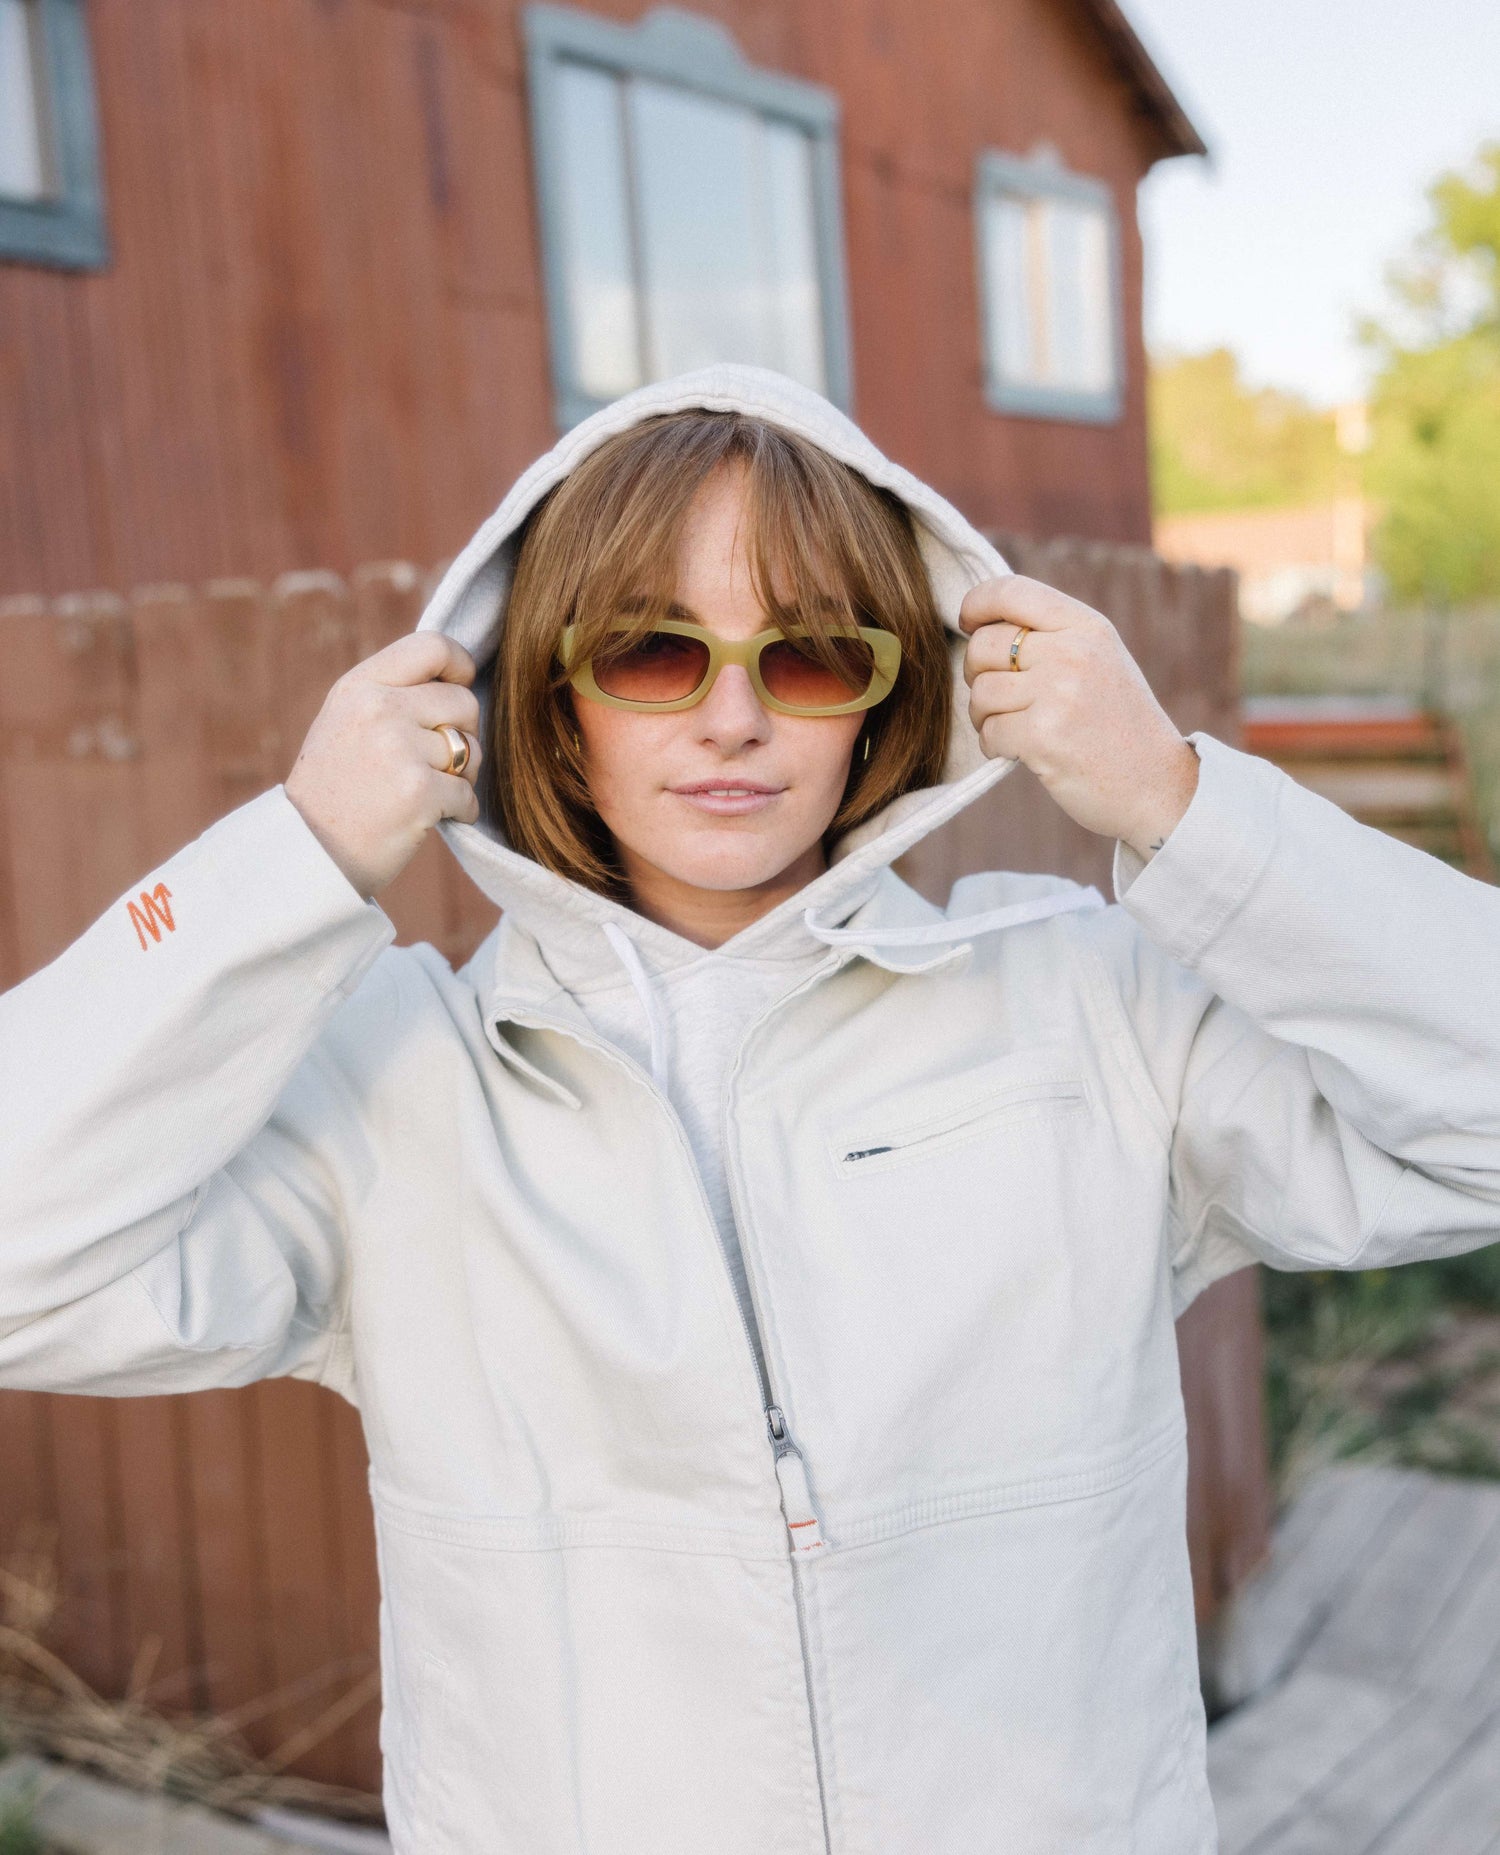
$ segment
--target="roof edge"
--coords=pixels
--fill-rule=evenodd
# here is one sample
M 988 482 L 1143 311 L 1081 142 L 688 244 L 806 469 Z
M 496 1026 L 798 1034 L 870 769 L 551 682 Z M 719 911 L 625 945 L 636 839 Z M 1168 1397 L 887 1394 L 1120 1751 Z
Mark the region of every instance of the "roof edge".
M 1117 0 L 1082 0 L 1082 6 L 1097 28 L 1117 68 L 1141 98 L 1145 111 L 1165 147 L 1158 159 L 1181 155 L 1208 155 L 1208 147 Z

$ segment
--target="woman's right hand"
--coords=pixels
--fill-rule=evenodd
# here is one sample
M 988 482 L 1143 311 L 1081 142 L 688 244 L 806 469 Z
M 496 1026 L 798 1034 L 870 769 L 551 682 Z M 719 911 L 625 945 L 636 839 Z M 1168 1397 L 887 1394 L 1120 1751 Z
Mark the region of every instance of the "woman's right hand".
M 469 651 L 440 632 L 409 632 L 347 671 L 331 688 L 284 782 L 285 793 L 360 895 L 370 900 L 394 879 L 415 854 L 428 830 L 444 816 L 475 823 L 479 810 L 474 784 L 480 762 L 478 699 L 471 687 L 477 667 Z M 449 744 L 435 729 L 446 722 L 469 738 L 470 757 L 462 775 L 442 771 L 449 758 Z

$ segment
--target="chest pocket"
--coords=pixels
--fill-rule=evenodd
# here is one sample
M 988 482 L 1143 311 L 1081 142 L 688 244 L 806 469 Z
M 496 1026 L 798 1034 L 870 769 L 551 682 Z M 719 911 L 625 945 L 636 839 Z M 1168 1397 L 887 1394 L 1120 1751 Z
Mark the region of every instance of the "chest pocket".
M 826 1130 L 828 1151 L 835 1171 L 844 1178 L 861 1178 L 941 1156 L 971 1141 L 1001 1136 L 1008 1127 L 1077 1113 L 1090 1102 L 1090 1085 L 1071 1051 L 1014 1053 L 942 1080 L 896 1091 L 887 1100 L 830 1125 Z

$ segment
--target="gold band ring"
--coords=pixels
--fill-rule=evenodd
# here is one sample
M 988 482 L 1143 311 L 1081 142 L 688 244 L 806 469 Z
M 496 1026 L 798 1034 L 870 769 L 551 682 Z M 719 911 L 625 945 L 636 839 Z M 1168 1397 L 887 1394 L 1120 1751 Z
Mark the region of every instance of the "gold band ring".
M 451 724 L 438 724 L 433 730 L 442 736 L 449 750 L 449 760 L 447 766 L 438 770 L 461 776 L 469 762 L 471 752 L 467 735 Z
M 1018 662 L 1018 653 L 1022 640 L 1031 628 L 1027 627 L 1018 627 L 1016 636 L 1010 648 L 1008 659 L 1009 670 L 1018 671 L 1021 667 Z

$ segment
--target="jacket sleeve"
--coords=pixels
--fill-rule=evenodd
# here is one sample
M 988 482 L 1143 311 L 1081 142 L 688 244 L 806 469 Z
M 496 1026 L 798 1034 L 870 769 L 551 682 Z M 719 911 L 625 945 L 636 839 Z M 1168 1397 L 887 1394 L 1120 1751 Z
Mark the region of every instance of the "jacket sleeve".
M 1188 736 L 1201 761 L 1198 786 L 1183 817 L 1149 861 L 1116 841 L 1106 946 L 1170 1144 L 1168 1225 L 1177 1312 L 1213 1280 L 1257 1259 L 1282 1270 L 1362 1269 L 1459 1254 L 1500 1240 L 1500 891 L 1348 815 L 1270 763 L 1198 731 Z
M 123 1395 L 234 1385 L 278 1374 L 325 1380 L 353 1398 L 347 1364 L 334 1357 L 346 1294 L 346 1202 L 365 1138 L 348 1019 L 377 1012 L 394 988 L 388 972 L 360 985 L 396 934 L 389 917 L 350 883 L 278 785 L 226 815 L 115 902 L 52 963 L 0 997 L 0 1040 L 8 1091 L 0 1121 L 0 1386 Z

